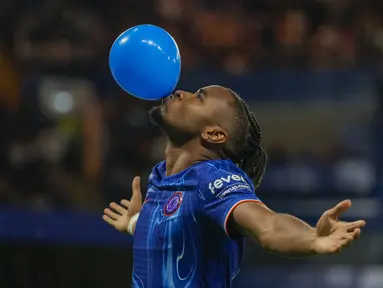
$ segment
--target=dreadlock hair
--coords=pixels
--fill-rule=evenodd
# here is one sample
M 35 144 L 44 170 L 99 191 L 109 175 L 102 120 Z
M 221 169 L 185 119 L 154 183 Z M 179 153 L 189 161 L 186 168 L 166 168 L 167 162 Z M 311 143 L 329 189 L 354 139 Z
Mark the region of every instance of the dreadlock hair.
M 238 94 L 230 89 L 227 90 L 233 95 L 235 100 L 232 106 L 234 114 L 234 122 L 232 128 L 234 133 L 234 137 L 230 137 L 223 149 L 223 153 L 230 159 L 251 178 L 256 188 L 260 185 L 267 165 L 267 153 L 261 145 L 262 133 L 259 124 L 250 108 Z

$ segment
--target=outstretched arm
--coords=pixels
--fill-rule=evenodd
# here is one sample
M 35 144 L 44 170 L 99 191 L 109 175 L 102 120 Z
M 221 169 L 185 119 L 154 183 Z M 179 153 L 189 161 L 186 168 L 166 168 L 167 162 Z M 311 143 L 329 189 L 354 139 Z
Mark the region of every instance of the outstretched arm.
M 335 207 L 325 212 L 318 222 L 316 228 L 312 227 L 303 221 L 293 216 L 286 214 L 275 213 L 262 204 L 254 202 L 246 202 L 239 205 L 235 209 L 232 215 L 232 222 L 235 228 L 244 234 L 258 241 L 262 247 L 275 253 L 290 257 L 305 256 L 336 253 L 353 242 L 360 234 L 360 229 L 365 225 L 365 221 L 358 221 L 349 223 L 337 221 L 340 213 L 346 210 L 351 206 L 351 202 L 347 200 L 340 203 Z

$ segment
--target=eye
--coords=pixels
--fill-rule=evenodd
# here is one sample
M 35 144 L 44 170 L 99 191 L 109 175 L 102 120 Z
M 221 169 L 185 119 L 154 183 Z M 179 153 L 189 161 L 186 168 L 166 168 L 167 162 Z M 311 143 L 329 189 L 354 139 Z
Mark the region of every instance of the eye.
M 198 99 L 202 100 L 203 98 L 203 92 L 202 91 L 198 91 L 196 97 Z

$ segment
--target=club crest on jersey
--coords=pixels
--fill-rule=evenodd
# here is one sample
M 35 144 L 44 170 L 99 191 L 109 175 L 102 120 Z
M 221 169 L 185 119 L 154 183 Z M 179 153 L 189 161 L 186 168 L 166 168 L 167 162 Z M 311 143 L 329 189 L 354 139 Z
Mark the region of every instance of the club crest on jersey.
M 182 192 L 175 192 L 169 199 L 166 204 L 164 208 L 164 212 L 166 216 L 170 216 L 174 214 L 179 208 L 182 202 L 182 196 L 183 196 Z

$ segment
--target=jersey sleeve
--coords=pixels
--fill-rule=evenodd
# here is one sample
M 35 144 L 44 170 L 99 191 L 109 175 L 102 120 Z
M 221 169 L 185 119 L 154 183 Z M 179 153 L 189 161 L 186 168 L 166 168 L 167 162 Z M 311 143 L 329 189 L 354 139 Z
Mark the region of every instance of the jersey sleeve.
M 262 203 L 255 193 L 253 183 L 245 174 L 234 172 L 221 168 L 217 168 L 212 165 L 206 165 L 201 172 L 198 190 L 202 212 L 222 227 L 228 235 L 227 223 L 231 214 L 238 205 L 245 202 L 257 202 Z

